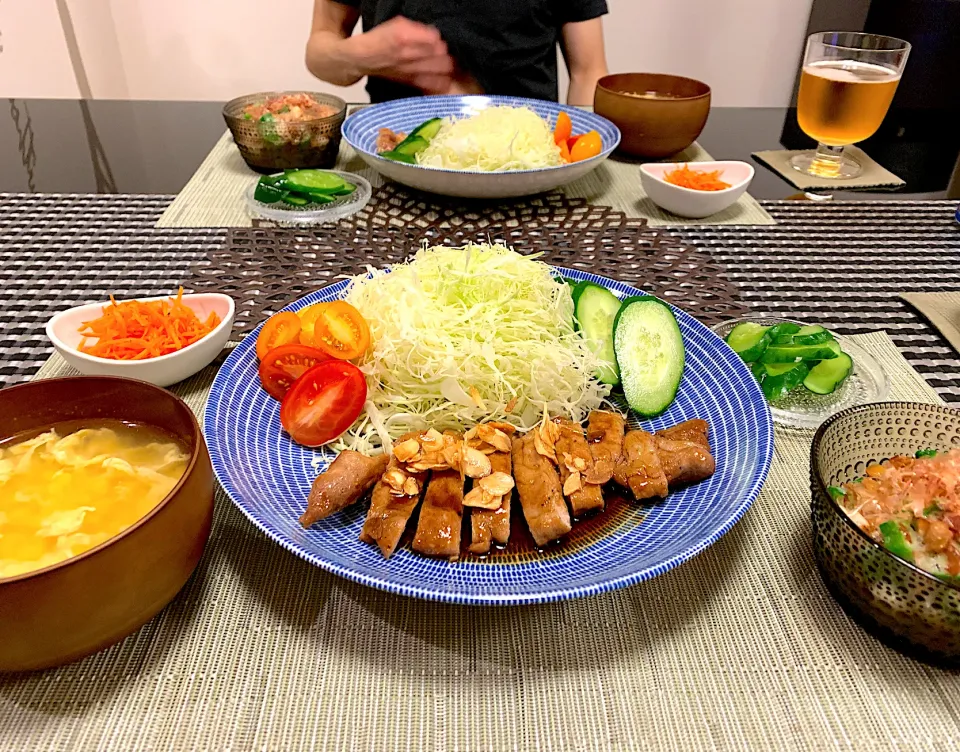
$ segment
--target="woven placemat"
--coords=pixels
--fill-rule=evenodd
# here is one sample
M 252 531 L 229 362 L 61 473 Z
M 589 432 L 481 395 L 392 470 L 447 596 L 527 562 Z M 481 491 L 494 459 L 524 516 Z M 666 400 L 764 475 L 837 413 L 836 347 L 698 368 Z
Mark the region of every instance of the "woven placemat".
M 157 227 L 251 227 L 254 223 L 247 214 L 244 204 L 243 194 L 259 176 L 245 165 L 229 132 L 225 132 L 195 173 L 157 222 Z M 745 194 L 734 205 L 723 212 L 701 220 L 681 218 L 660 210 L 646 196 L 640 183 L 638 162 L 615 154 L 587 176 L 560 189 L 564 196 L 587 199 L 592 203 L 610 206 L 623 212 L 630 217 L 646 219 L 651 226 L 705 224 L 766 225 L 776 223 L 752 196 Z M 367 179 L 376 188 L 386 183 L 380 175 L 362 161 L 348 144 L 343 141 L 335 168 L 358 174 Z M 673 159 L 677 161 L 707 161 L 713 158 L 699 146 L 695 144 Z M 471 204 L 460 199 L 449 202 L 464 211 L 470 211 Z M 413 197 L 419 193 L 413 189 L 399 188 Z M 509 203 L 526 203 L 531 199 L 519 199 Z M 438 201 L 440 197 L 431 196 L 429 200 Z
M 810 537 L 808 461 L 810 434 L 778 431 L 771 475 L 753 508 L 731 532 L 697 558 L 662 576 L 614 593 L 557 604 L 504 608 L 462 607 L 398 598 L 337 578 L 293 556 L 257 532 L 218 489 L 212 536 L 195 576 L 167 609 L 136 633 L 111 649 L 62 669 L 0 678 L 0 737 L 8 750 L 330 750 L 461 750 L 465 752 L 583 750 L 947 750 L 960 743 L 958 676 L 917 663 L 882 646 L 848 619 L 825 590 L 814 566 Z M 935 394 L 907 364 L 883 332 L 854 337 L 892 376 L 891 398 L 937 402 Z M 201 417 L 214 366 L 174 388 Z M 39 378 L 66 375 L 70 370 L 57 355 L 42 368 Z
M 940 293 L 902 293 L 899 297 L 911 305 L 935 327 L 951 345 L 955 351 L 960 352 L 960 292 L 942 292 Z
M 848 190 L 887 189 L 894 190 L 906 185 L 905 181 L 885 168 L 856 146 L 847 146 L 844 150 L 862 166 L 862 173 L 854 178 L 832 179 L 808 175 L 793 168 L 789 161 L 794 156 L 810 150 L 774 150 L 755 152 L 752 156 L 795 187 L 804 190 L 814 190 L 818 189 L 839 191 Z
M 684 245 L 671 235 L 647 227 L 643 220 L 631 219 L 605 206 L 588 205 L 584 200 L 557 196 L 513 206 L 491 207 L 462 216 L 453 210 L 411 197 L 396 187 L 384 187 L 384 200 L 353 220 L 309 231 L 270 229 L 230 229 L 226 243 L 207 252 L 208 261 L 195 265 L 183 286 L 195 291 L 231 294 L 237 303 L 236 332 L 245 333 L 287 304 L 342 277 L 362 272 L 367 265 L 380 266 L 400 262 L 424 243 L 458 245 L 473 241 L 502 242 L 525 254 L 540 253 L 545 261 L 559 266 L 574 267 L 627 282 L 666 299 L 709 324 L 747 313 L 736 286 L 725 278 L 723 267 L 711 255 Z

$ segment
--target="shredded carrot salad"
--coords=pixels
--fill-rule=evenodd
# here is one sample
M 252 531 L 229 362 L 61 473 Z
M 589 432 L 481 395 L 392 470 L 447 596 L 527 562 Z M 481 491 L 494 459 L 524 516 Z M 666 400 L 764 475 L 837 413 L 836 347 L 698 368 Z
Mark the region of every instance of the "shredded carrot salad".
M 721 170 L 705 171 L 691 170 L 687 164 L 664 174 L 664 180 L 669 183 L 690 189 L 708 191 L 716 191 L 730 188 L 731 184 L 719 179 L 722 172 Z
M 183 291 L 181 286 L 176 297 L 168 300 L 142 301 L 132 300 L 118 303 L 111 294 L 111 304 L 103 307 L 102 317 L 83 323 L 79 330 L 84 338 L 78 347 L 80 351 L 93 356 L 116 360 L 143 360 L 173 353 L 198 341 L 216 328 L 220 322 L 219 316 L 212 311 L 204 322 L 182 301 Z M 87 338 L 97 340 L 88 345 Z

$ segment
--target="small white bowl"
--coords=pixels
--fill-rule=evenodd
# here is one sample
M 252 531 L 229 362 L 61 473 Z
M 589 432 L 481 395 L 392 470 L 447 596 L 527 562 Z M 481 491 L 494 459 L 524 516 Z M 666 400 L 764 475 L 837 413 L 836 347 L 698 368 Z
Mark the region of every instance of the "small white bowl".
M 98 318 L 107 302 L 84 305 L 72 308 L 55 315 L 46 325 L 46 333 L 60 355 L 83 375 L 104 375 L 134 378 L 164 387 L 174 384 L 195 374 L 214 360 L 229 340 L 235 313 L 235 305 L 231 296 L 215 293 L 183 294 L 183 303 L 194 310 L 201 321 L 214 311 L 222 321 L 214 330 L 198 341 L 174 353 L 138 361 L 122 361 L 91 356 L 77 349 L 83 338 L 78 331 L 84 322 Z M 143 301 L 166 300 L 171 295 L 138 299 Z
M 749 163 L 738 161 L 717 161 L 713 162 L 673 163 L 648 163 L 640 166 L 641 180 L 644 190 L 655 204 L 665 210 L 682 217 L 691 218 L 703 218 L 722 211 L 735 203 L 747 189 L 756 173 L 754 169 Z M 720 179 L 730 184 L 730 188 L 718 191 L 703 191 L 676 186 L 664 180 L 664 174 L 685 165 L 693 169 L 707 171 L 721 170 Z

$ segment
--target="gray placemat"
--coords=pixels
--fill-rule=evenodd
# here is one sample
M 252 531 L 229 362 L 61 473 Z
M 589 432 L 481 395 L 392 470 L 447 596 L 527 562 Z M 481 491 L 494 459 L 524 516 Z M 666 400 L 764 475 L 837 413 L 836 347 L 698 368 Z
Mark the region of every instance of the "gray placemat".
M 229 132 L 225 132 L 195 173 L 156 223 L 158 227 L 251 227 L 252 223 L 244 205 L 244 193 L 259 176 L 245 165 Z M 677 217 L 656 207 L 643 191 L 639 175 L 639 162 L 614 155 L 585 177 L 562 188 L 562 192 L 571 197 L 587 198 L 593 204 L 607 205 L 624 212 L 630 217 L 644 217 L 651 226 L 710 224 L 715 225 L 766 225 L 776 223 L 752 196 L 745 194 L 731 207 L 713 216 L 700 220 Z M 342 142 L 335 168 L 356 173 L 367 179 L 375 189 L 384 183 L 384 179 L 363 161 L 346 142 Z M 694 145 L 672 159 L 676 161 L 708 161 L 713 158 L 698 145 Z
M 111 649 L 66 668 L 0 679 L 0 737 L 10 750 L 438 750 L 539 752 L 543 750 L 947 750 L 960 743 L 960 681 L 957 676 L 913 661 L 883 647 L 849 620 L 828 595 L 814 567 L 810 542 L 808 463 L 810 433 L 778 431 L 771 474 L 756 504 L 733 530 L 700 556 L 665 575 L 620 591 L 561 604 L 507 608 L 460 607 L 399 598 L 336 578 L 293 556 L 258 533 L 218 490 L 212 537 L 196 574 L 171 605 L 141 630 Z M 892 378 L 891 398 L 937 402 L 936 395 L 881 332 L 853 338 L 877 358 Z M 174 389 L 201 415 L 214 367 Z M 69 373 L 58 357 L 44 365 L 40 378 Z

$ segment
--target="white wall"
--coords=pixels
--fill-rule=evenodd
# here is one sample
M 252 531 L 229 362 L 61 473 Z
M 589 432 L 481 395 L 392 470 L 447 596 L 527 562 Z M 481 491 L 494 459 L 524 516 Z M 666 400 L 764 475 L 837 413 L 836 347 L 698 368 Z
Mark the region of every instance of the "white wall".
M 344 90 L 316 81 L 304 68 L 303 55 L 313 0 L 0 0 L 0 97 L 69 98 L 82 94 L 71 61 L 62 21 L 64 11 L 71 21 L 91 96 L 103 99 L 225 100 L 256 90 L 310 87 L 337 91 L 349 101 L 366 100 L 361 84 Z M 698 78 L 712 85 L 716 106 L 780 106 L 788 104 L 812 0 L 608 0 L 611 12 L 604 21 L 610 71 L 668 71 Z

